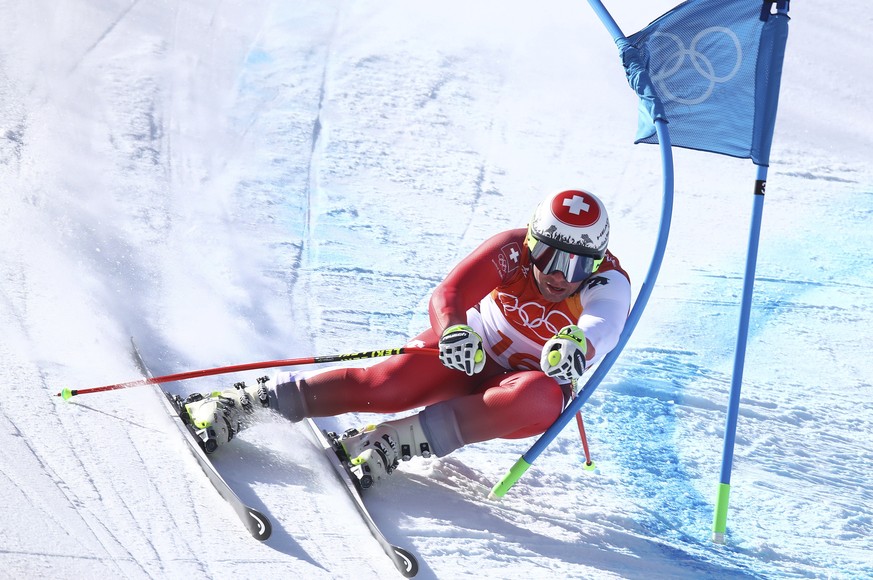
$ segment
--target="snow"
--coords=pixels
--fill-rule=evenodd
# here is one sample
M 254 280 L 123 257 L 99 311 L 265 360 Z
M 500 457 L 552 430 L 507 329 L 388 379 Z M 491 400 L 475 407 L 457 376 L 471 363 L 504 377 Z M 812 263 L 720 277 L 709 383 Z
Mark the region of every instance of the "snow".
M 175 0 L 0 1 L 0 378 L 0 578 L 397 577 L 396 572 L 342 493 L 302 427 L 270 416 L 215 456 L 221 472 L 243 499 L 273 519 L 273 537 L 262 545 L 251 538 L 201 473 L 149 386 L 61 400 L 53 395 L 63 387 L 86 388 L 138 378 L 127 343 L 133 335 L 157 375 L 245 362 L 398 347 L 425 325 L 428 293 L 460 258 L 491 233 L 524 224 L 539 198 L 558 187 L 589 187 L 606 201 L 613 224 L 612 247 L 639 285 L 650 261 L 660 208 L 661 174 L 658 148 L 633 144 L 637 101 L 626 85 L 614 44 L 586 4 L 559 0 L 534 9 L 528 2 L 299 2 Z M 726 546 L 710 542 L 754 178 L 751 162 L 676 149 L 676 205 L 665 264 L 641 324 L 613 370 L 583 409 L 597 472 L 585 471 L 576 428 L 568 427 L 500 503 L 486 500 L 488 491 L 535 439 L 474 444 L 442 459 L 414 459 L 368 500 L 389 539 L 419 556 L 422 578 L 873 578 L 873 399 L 871 379 L 873 160 L 869 30 L 871 18 L 862 1 L 794 3 L 770 172 L 734 465 Z M 671 1 L 606 3 L 628 35 L 673 6 Z M 175 392 L 205 391 L 257 374 L 171 384 Z M 341 430 L 379 417 L 363 414 L 322 421 Z

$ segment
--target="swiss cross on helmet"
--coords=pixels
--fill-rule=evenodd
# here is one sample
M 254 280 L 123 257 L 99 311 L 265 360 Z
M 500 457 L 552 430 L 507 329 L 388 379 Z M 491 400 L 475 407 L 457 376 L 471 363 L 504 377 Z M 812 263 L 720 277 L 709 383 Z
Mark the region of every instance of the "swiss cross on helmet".
M 609 235 L 609 222 L 606 210 L 601 201 L 589 192 L 581 190 L 567 190 L 549 196 L 538 205 L 530 222 L 527 241 L 533 263 L 542 273 L 549 274 L 558 271 L 563 273 L 568 282 L 582 281 L 598 268 L 606 252 Z

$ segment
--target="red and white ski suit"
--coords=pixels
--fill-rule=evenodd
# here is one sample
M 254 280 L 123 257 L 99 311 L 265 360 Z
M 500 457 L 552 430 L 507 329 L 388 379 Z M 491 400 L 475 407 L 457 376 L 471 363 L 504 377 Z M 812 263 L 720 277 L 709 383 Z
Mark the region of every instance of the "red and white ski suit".
M 609 251 L 600 268 L 582 284 L 580 290 L 562 302 L 547 302 L 538 291 L 524 242 L 526 229 L 516 229 L 494 235 L 461 261 L 433 292 L 429 310 L 432 325 L 408 344 L 437 348 L 440 335 L 453 321 L 465 321 L 480 334 L 488 358 L 483 371 L 471 376 L 444 366 L 437 357 L 414 354 L 394 356 L 370 367 L 335 369 L 307 376 L 299 385 L 310 416 L 331 416 L 348 412 L 394 413 L 421 407 L 430 415 L 429 429 L 455 430 L 448 435 L 445 453 L 465 444 L 497 438 L 519 438 L 541 434 L 560 415 L 569 397 L 569 386 L 560 384 L 540 371 L 539 358 L 544 343 L 569 323 L 582 327 L 591 346 L 588 365 L 594 364 L 616 345 L 630 307 L 630 281 L 617 260 Z

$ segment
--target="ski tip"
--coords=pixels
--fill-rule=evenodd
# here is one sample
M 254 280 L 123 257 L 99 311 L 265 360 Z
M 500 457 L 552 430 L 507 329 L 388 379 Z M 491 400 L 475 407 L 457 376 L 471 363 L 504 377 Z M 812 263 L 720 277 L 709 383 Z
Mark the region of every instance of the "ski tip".
M 415 577 L 419 570 L 419 565 L 417 559 L 408 551 L 402 548 L 391 545 L 392 548 L 395 554 L 395 563 L 398 569 L 404 577 L 409 578 Z
M 272 530 L 270 520 L 260 512 L 252 508 L 247 508 L 247 513 L 248 519 L 247 526 L 253 537 L 261 541 L 265 541 L 270 537 Z

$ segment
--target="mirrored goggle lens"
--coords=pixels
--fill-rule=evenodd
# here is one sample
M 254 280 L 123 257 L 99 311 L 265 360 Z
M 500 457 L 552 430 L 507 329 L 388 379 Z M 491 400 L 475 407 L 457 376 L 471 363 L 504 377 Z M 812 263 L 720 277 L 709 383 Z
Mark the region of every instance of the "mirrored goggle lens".
M 529 244 L 533 264 L 543 273 L 548 275 L 557 272 L 561 272 L 569 283 L 581 282 L 598 268 L 603 259 L 590 256 L 572 254 L 555 248 L 544 243 L 535 240 Z

